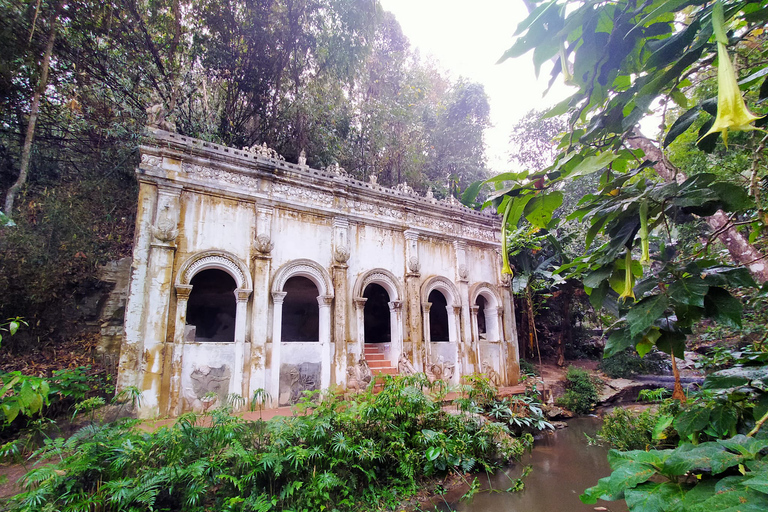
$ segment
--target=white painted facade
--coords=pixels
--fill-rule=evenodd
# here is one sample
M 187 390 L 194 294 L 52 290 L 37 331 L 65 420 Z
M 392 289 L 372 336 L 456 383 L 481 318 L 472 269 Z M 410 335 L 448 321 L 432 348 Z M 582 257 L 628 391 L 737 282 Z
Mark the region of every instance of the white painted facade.
M 237 150 L 154 129 L 141 150 L 141 162 L 137 172 L 140 186 L 133 262 L 119 372 L 118 387 L 136 386 L 143 391 L 141 417 L 173 416 L 233 393 L 249 399 L 258 388 L 268 391 L 273 405 L 289 403 L 301 389 L 345 387 L 348 371 L 364 355 L 366 321 L 378 323 L 377 348 L 394 367 L 403 353 L 420 372 L 438 362 L 455 367 L 451 381 L 458 384 L 460 376 L 492 368 L 505 384 L 516 384 L 519 372 L 517 338 L 509 284 L 500 273 L 499 221 L 496 216 L 467 209 L 456 202 L 418 196 L 405 186 L 390 189 L 352 179 L 339 169 L 318 170 L 285 162 L 267 149 Z M 434 310 L 429 296 L 445 302 L 445 313 Z M 301 318 L 300 329 L 289 319 Z M 445 341 L 430 341 L 444 335 Z

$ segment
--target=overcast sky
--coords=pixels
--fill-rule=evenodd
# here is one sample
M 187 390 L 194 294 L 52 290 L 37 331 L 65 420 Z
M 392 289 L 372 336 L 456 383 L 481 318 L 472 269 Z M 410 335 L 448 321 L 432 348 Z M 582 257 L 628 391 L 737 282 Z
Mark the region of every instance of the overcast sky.
M 508 138 L 515 123 L 531 108 L 543 108 L 553 105 L 568 95 L 564 86 L 554 88 L 546 97 L 542 98 L 548 76 L 548 69 L 543 70 L 540 79 L 536 81 L 530 54 L 497 65 L 498 58 L 512 45 L 514 32 L 518 23 L 528 14 L 521 0 L 380 0 L 385 10 L 393 12 L 412 45 L 421 49 L 422 55 L 433 55 L 439 62 L 441 67 L 449 71 L 452 78 L 463 76 L 475 82 L 483 84 L 490 99 L 492 127 L 486 133 L 488 164 L 494 172 L 508 170 Z

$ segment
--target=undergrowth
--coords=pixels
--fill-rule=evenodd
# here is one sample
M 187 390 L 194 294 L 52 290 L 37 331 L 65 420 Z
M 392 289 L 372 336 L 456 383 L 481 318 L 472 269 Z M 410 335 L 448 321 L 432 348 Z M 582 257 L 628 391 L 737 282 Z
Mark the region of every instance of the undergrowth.
M 490 470 L 522 454 L 532 437 L 513 438 L 506 423 L 483 421 L 468 413 L 449 414 L 424 391 L 430 386 L 422 374 L 409 377 L 387 378 L 383 390 L 375 395 L 370 390 L 346 400 L 332 394 L 310 394 L 301 402 L 308 414 L 268 421 L 247 421 L 231 415 L 225 408 L 202 416 L 186 413 L 174 425 L 149 434 L 138 429 L 135 420 L 88 426 L 69 439 L 50 440 L 37 454 L 45 464 L 24 476 L 27 492 L 16 497 L 11 510 L 22 511 L 128 510 L 193 511 L 346 510 L 372 510 L 394 506 L 416 493 L 424 477 Z
M 573 366 L 568 368 L 566 379 L 566 390 L 564 395 L 557 400 L 557 404 L 578 414 L 589 414 L 594 409 L 599 397 L 599 389 L 603 383 L 595 377 L 591 376 L 588 371 Z

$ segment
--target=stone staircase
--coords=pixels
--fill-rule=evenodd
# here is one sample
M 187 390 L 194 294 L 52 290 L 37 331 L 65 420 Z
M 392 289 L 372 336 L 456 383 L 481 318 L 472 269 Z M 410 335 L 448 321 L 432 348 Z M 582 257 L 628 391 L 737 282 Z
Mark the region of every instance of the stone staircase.
M 370 368 L 374 378 L 383 374 L 394 375 L 398 374 L 397 368 L 392 366 L 391 362 L 385 358 L 385 356 L 379 345 L 370 343 L 366 343 L 364 346 L 364 356 Z

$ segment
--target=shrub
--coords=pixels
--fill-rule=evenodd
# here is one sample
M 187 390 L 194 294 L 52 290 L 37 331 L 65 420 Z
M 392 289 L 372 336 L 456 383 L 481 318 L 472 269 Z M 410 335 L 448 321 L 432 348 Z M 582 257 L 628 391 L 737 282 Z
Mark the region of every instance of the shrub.
M 593 410 L 598 400 L 598 386 L 603 383 L 598 379 L 593 377 L 585 370 L 574 367 L 569 367 L 566 378 L 566 392 L 557 402 L 557 404 L 578 414 L 588 414 Z
M 596 440 L 618 450 L 645 450 L 651 447 L 657 447 L 671 445 L 672 439 L 676 438 L 676 434 L 671 425 L 674 414 L 679 410 L 679 403 L 667 400 L 657 410 L 646 409 L 638 413 L 622 408 L 616 408 L 604 417 L 602 426 L 596 436 Z
M 205 428 L 196 414 L 183 415 L 175 425 L 150 433 L 140 431 L 132 420 L 103 426 L 89 425 L 68 440 L 49 441 L 40 453 L 44 460 L 53 459 L 61 462 L 37 468 L 24 477 L 28 491 L 16 498 L 14 511 L 60 510 L 136 510 L 182 510 L 192 512 L 211 510 L 373 510 L 392 506 L 419 491 L 419 476 L 487 470 L 522 454 L 530 438 L 514 439 L 505 423 L 478 421 L 474 416 L 449 414 L 423 391 L 431 386 L 422 374 L 409 377 L 387 378 L 380 393 L 365 392 L 346 400 L 332 394 L 310 393 L 300 404 L 309 414 L 267 421 L 248 421 L 232 416 L 224 408 L 205 415 Z
M 612 378 L 627 378 L 642 374 L 663 374 L 669 372 L 669 364 L 664 355 L 658 352 L 652 352 L 641 358 L 637 353 L 634 348 L 629 348 L 601 361 L 599 367 L 605 374 Z

